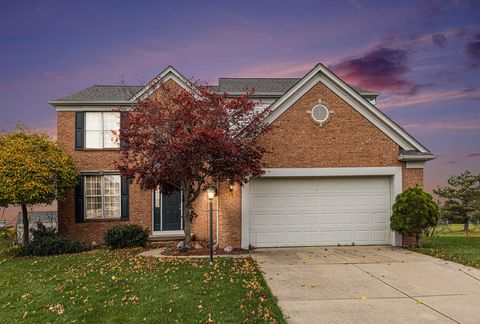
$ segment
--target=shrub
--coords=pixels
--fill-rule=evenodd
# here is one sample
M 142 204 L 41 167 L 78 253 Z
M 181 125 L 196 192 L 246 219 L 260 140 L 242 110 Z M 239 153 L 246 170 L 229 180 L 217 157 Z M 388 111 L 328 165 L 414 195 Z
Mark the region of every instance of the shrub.
M 0 240 L 3 240 L 6 247 L 8 248 L 16 244 L 17 241 L 16 232 L 13 228 L 4 228 L 0 229 Z
M 420 235 L 426 228 L 438 225 L 439 215 L 438 205 L 434 202 L 431 195 L 425 192 L 418 186 L 414 188 L 409 188 L 397 196 L 392 207 L 391 225 L 391 229 L 399 232 L 403 235 L 415 235 L 417 248 L 421 245 L 420 239 Z
M 88 245 L 68 237 L 59 235 L 53 228 L 47 228 L 42 224 L 39 223 L 37 229 L 32 229 L 33 239 L 28 245 L 24 246 L 20 253 L 27 256 L 41 256 L 81 252 L 88 249 Z
M 148 232 L 139 225 L 131 224 L 125 225 L 118 225 L 106 230 L 104 236 L 106 244 L 112 248 L 121 248 L 141 246 L 145 246 L 148 240 Z

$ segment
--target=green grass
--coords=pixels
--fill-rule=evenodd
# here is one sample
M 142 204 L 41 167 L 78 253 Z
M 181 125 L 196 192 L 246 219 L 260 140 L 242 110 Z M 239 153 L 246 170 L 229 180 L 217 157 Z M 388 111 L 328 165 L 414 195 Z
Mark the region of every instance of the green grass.
M 480 226 L 472 226 L 471 229 L 469 238 L 466 237 L 465 232 L 463 232 L 463 225 L 459 224 L 452 224 L 447 226 L 440 226 L 437 234 L 433 237 L 425 238 L 423 247 L 415 250 L 418 252 L 426 254 L 443 259 L 460 263 L 480 269 Z
M 100 249 L 78 254 L 62 255 L 49 257 L 9 258 L 0 248 L 0 323 L 25 322 L 132 322 L 205 323 L 210 319 L 214 322 L 286 322 L 255 263 L 249 258 L 232 259 L 228 258 L 218 259 L 213 270 L 206 259 L 171 259 L 167 261 L 154 258 L 137 257 L 139 249 L 117 250 Z

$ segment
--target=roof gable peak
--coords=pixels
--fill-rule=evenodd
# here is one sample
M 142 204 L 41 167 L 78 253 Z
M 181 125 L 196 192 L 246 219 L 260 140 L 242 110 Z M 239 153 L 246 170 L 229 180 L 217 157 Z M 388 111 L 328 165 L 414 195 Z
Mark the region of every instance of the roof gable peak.
M 174 66 L 169 65 L 153 79 L 145 85 L 142 89 L 129 99 L 129 101 L 134 102 L 137 100 L 146 98 L 160 87 L 162 83 L 172 80 L 186 90 L 193 90 L 193 86 L 191 82 L 184 76 L 173 67 Z

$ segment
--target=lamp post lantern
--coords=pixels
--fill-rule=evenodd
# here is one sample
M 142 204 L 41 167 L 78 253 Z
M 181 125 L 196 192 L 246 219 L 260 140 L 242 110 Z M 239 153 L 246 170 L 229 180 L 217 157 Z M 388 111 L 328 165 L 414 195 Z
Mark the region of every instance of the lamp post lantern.
M 214 264 L 213 257 L 213 199 L 215 195 L 215 188 L 212 184 L 207 187 L 207 195 L 209 202 L 209 214 L 210 220 L 209 218 L 210 224 L 210 265 L 214 266 L 212 265 Z

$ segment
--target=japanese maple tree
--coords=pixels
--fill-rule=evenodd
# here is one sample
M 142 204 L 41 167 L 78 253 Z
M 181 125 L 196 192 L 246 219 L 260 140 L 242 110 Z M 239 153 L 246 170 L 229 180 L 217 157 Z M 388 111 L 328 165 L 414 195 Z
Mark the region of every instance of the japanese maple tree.
M 164 193 L 170 193 L 175 190 L 180 190 L 183 194 L 183 209 L 185 245 L 189 249 L 191 242 L 191 222 L 193 215 L 192 204 L 209 183 L 226 181 L 242 183 L 248 181 L 249 177 L 263 175 L 261 158 L 265 150 L 256 141 L 257 136 L 268 128 L 262 121 L 269 111 L 256 109 L 250 97 L 252 92 L 230 99 L 227 93 L 219 95 L 209 91 L 209 87 L 198 82 L 193 82 L 189 90 L 161 83 L 158 91 L 146 99 L 137 101 L 129 111 L 122 112 L 121 130 L 119 137 L 126 147 L 116 165 L 122 174 L 131 180 L 135 179 L 143 189 L 153 189 L 158 188 Z

